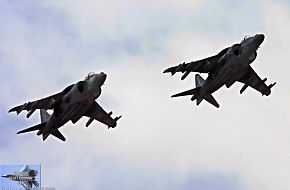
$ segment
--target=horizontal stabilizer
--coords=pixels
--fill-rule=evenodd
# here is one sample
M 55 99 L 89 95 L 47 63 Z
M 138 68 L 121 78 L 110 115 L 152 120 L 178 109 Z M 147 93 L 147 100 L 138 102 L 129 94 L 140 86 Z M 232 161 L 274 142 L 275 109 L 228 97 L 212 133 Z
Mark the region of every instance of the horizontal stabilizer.
M 42 132 L 43 141 L 47 140 L 45 139 L 51 134 L 49 133 L 43 134 Z
M 29 132 L 42 129 L 46 124 L 47 123 L 42 123 L 37 125 L 36 125 L 26 129 L 22 130 L 16 133 L 19 134 Z
M 184 96 L 197 94 L 197 93 L 200 89 L 200 87 L 196 87 L 198 88 L 191 89 L 177 94 L 171 96 L 171 97 L 175 97 Z
M 55 129 L 57 130 L 54 130 L 51 134 L 59 139 L 63 141 L 66 141 L 66 138 L 61 134 L 59 130 Z
M 204 99 L 208 102 L 215 106 L 215 107 L 219 108 L 219 104 L 217 102 L 211 94 L 207 95 Z

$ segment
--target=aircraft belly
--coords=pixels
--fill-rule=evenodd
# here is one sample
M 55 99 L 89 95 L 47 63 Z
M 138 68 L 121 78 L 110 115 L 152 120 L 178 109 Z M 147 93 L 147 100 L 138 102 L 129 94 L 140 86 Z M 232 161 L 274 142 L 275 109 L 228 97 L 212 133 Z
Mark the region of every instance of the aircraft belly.
M 71 120 L 74 124 L 75 123 L 83 116 L 83 113 L 85 109 L 86 108 L 88 103 L 84 102 L 80 102 L 70 106 L 65 112 L 64 110 L 63 116 L 61 116 L 60 126 L 64 125 L 66 123 Z
M 210 91 L 209 89 L 210 93 L 212 93 L 220 88 L 228 81 L 229 77 L 231 74 L 231 68 L 229 67 L 227 67 L 223 69 L 212 81 L 210 87 L 211 85 Z
M 54 130 L 55 128 L 59 128 L 61 126 L 58 126 L 58 117 L 57 117 L 53 114 L 50 119 L 44 127 L 42 131 L 42 134 L 47 134 Z
M 67 119 L 71 120 L 74 124 L 75 123 L 80 119 L 81 119 L 84 114 L 84 110 L 85 111 L 87 107 L 87 103 L 82 103 L 84 104 L 79 104 L 77 108 L 75 109 L 74 113 L 71 114 L 70 118 Z
M 230 59 L 227 63 L 221 70 L 216 77 L 213 82 L 212 85 L 211 93 L 217 90 L 223 86 L 224 85 L 230 83 L 232 83 L 241 76 L 242 72 L 244 69 L 244 63 L 243 65 L 240 61 L 236 56 L 235 58 Z
M 68 113 L 74 108 L 70 106 L 68 106 L 63 109 L 64 108 L 56 109 L 55 111 L 52 115 L 51 117 L 43 129 L 43 130 L 42 134 L 46 134 L 50 133 L 56 129 L 60 128 L 62 126 L 69 121 L 68 116 L 69 116 Z M 59 111 L 60 110 L 62 111 Z

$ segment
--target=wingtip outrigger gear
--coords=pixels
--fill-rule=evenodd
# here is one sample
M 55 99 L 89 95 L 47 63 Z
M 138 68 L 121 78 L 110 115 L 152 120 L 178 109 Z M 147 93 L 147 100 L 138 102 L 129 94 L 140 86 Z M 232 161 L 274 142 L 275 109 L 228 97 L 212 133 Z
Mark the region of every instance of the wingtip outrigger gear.
M 183 73 L 185 72 L 186 64 L 184 61 L 182 64 L 180 64 L 177 66 L 172 67 L 167 69 L 163 71 L 163 73 L 167 73 L 170 72 L 172 76 L 177 72 L 179 72 L 179 71 Z
M 268 86 L 270 89 L 276 85 L 276 82 L 273 83 Z
M 118 116 L 113 119 L 115 122 L 115 124 L 107 127 L 109 128 L 107 129 L 114 128 L 116 127 L 116 122 L 123 116 Z
M 123 116 L 121 115 L 119 116 L 114 118 L 115 121 L 117 121 Z
M 276 82 L 273 83 L 269 85 L 268 84 L 269 92 L 268 94 L 262 94 L 262 96 L 266 95 L 266 96 L 270 95 L 271 92 L 271 88 L 275 86 L 276 84 Z

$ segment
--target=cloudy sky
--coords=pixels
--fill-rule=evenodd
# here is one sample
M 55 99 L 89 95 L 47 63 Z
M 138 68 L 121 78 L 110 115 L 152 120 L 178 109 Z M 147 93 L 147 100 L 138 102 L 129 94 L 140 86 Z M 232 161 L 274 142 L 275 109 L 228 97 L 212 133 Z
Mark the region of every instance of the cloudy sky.
M 290 36 L 290 1 L 249 1 L 148 0 L 144 1 L 54 0 L 48 1 L 18 0 L 0 0 L 0 136 L 0 164 L 42 164 L 42 186 L 60 189 L 152 189 L 161 190 L 165 189 L 224 190 L 286 190 L 290 189 L 290 62 L 288 61 Z M 269 83 L 278 81 L 271 95 L 266 97 L 251 89 L 247 89 L 243 95 L 238 94 L 242 84 L 235 84 L 230 89 L 224 88 L 214 94 L 221 107 L 217 109 L 205 102 L 198 107 L 187 98 L 170 99 L 171 94 L 194 87 L 194 74 L 181 83 L 179 74 L 173 77 L 161 73 L 165 68 L 187 61 L 191 61 L 209 56 L 234 43 L 239 42 L 246 35 L 251 35 L 263 32 L 267 37 L 258 52 L 258 57 L 252 66 L 262 78 L 267 76 Z M 15 132 L 40 122 L 38 113 L 27 120 L 24 114 L 17 115 L 6 113 L 10 108 L 28 101 L 44 97 L 60 91 L 70 84 L 84 79 L 85 75 L 91 71 L 108 73 L 108 77 L 101 96 L 97 101 L 108 111 L 113 111 L 115 115 L 123 115 L 116 128 L 109 130 L 96 121 L 88 128 L 83 127 L 88 119 L 82 119 L 75 125 L 68 123 L 60 130 L 68 140 L 64 143 L 50 136 L 45 143 L 33 133 L 18 136 Z

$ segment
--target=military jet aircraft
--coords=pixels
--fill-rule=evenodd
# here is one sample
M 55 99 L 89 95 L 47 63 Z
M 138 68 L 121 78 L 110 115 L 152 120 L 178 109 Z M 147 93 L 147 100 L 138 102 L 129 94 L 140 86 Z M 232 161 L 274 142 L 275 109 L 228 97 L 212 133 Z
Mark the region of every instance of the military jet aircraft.
M 91 73 L 86 77 L 84 81 L 80 81 L 67 87 L 61 92 L 45 98 L 31 102 L 26 103 L 22 105 L 15 107 L 9 110 L 10 113 L 15 111 L 18 115 L 23 110 L 28 110 L 27 118 L 29 118 L 36 109 L 40 109 L 41 123 L 32 127 L 23 130 L 18 132 L 17 134 L 29 132 L 33 131 L 38 130 L 37 135 L 42 135 L 44 141 L 50 134 L 56 137 L 63 141 L 67 140 L 63 136 L 58 129 L 59 128 L 69 121 L 70 121 L 74 124 L 81 118 L 84 116 L 90 117 L 85 127 L 87 127 L 91 124 L 93 120 L 97 120 L 102 123 L 108 126 L 108 128 L 112 128 L 116 127 L 117 123 L 116 122 L 122 117 L 120 116 L 113 119 L 111 116 L 112 112 L 106 113 L 102 108 L 95 100 L 100 96 L 101 92 L 101 87 L 104 83 L 106 79 L 106 74 L 102 72 L 99 74 Z M 52 116 L 45 111 L 50 109 L 54 110 L 53 111 Z
M 191 95 L 192 96 L 191 100 L 197 100 L 197 106 L 204 99 L 216 107 L 220 106 L 211 94 L 220 88 L 224 85 L 228 88 L 233 85 L 237 81 L 243 83 L 244 85 L 240 91 L 241 95 L 248 86 L 249 86 L 267 96 L 271 94 L 271 89 L 276 83 L 271 84 L 268 86 L 265 84 L 266 78 L 262 80 L 256 73 L 253 69 L 250 64 L 256 59 L 257 55 L 257 51 L 259 47 L 265 38 L 263 34 L 257 34 L 254 36 L 248 36 L 243 39 L 240 43 L 232 45 L 232 46 L 224 49 L 216 55 L 200 60 L 188 63 L 184 63 L 177 66 L 172 67 L 165 70 L 164 73 L 170 73 L 173 75 L 178 72 L 184 73 L 181 79 L 184 80 L 191 72 L 208 73 L 208 77 L 205 81 L 201 76 L 197 74 L 195 78 L 196 82 L 196 88 L 192 89 L 174 95 L 171 97 L 175 97 Z
M 36 181 L 36 177 L 38 173 L 38 171 L 36 170 L 31 170 L 28 165 L 24 165 L 20 171 L 12 173 L 13 174 L 4 175 L 0 177 L 11 179 L 10 180 L 14 181 L 19 182 L 19 184 L 23 186 L 26 190 L 31 190 L 33 185 L 36 187 L 39 187 L 39 183 Z

